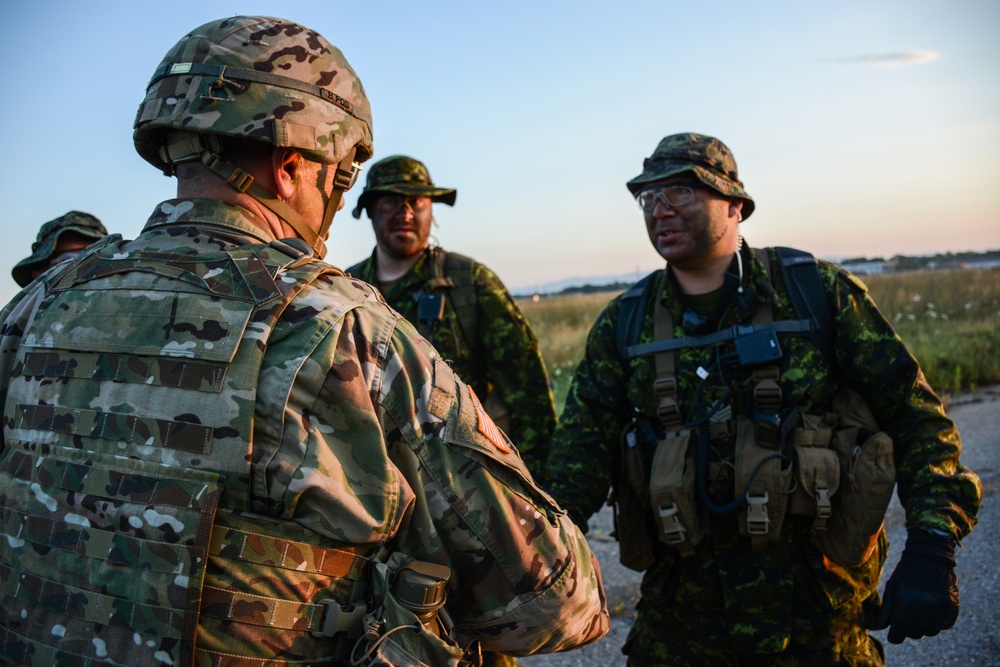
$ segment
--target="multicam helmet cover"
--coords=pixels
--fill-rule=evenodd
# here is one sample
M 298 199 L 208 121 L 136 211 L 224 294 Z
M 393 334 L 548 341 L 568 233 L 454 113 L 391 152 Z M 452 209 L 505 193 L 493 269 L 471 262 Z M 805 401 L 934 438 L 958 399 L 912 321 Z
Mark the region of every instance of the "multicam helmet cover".
M 193 30 L 170 49 L 152 76 L 134 124 L 134 144 L 141 157 L 168 174 L 172 171 L 159 152 L 169 131 L 181 130 L 258 140 L 298 151 L 311 161 L 333 164 L 344 158 L 353 146 L 357 146 L 356 162 L 367 160 L 372 154 L 371 110 L 362 84 L 342 53 L 317 33 L 296 23 L 277 18 L 257 16 L 239 16 L 213 21 Z
M 360 212 L 367 207 L 371 200 L 381 194 L 389 193 L 407 196 L 428 196 L 434 201 L 453 206 L 458 192 L 452 188 L 444 188 L 435 186 L 425 165 L 411 156 L 393 155 L 376 162 L 369 168 L 365 186 L 352 213 L 353 217 L 360 218 Z
M 735 159 L 726 145 L 716 138 L 694 133 L 681 133 L 668 136 L 662 139 L 650 157 L 644 160 L 642 173 L 628 182 L 627 187 L 634 194 L 654 183 L 684 172 L 692 172 L 698 180 L 725 196 L 743 199 L 742 216 L 744 220 L 751 215 L 755 207 L 753 199 L 747 194 L 739 178 Z

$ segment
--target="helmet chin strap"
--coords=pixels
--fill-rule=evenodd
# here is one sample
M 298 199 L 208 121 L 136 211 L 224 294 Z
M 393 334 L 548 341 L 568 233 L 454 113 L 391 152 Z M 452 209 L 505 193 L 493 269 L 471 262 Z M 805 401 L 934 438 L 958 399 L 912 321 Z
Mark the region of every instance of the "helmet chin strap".
M 319 258 L 324 258 L 327 251 L 324 241 L 344 193 L 353 184 L 356 173 L 354 162 L 356 147 L 352 148 L 338 164 L 334 179 L 334 186 L 325 207 L 323 219 L 317 231 L 294 208 L 255 181 L 254 177 L 221 157 L 221 142 L 213 135 L 207 135 L 208 147 L 202 140 L 202 135 L 189 132 L 176 132 L 169 137 L 167 143 L 161 150 L 161 154 L 169 164 L 173 165 L 184 162 L 199 160 L 212 171 L 226 180 L 229 185 L 239 192 L 247 194 L 270 210 L 286 223 L 315 250 Z

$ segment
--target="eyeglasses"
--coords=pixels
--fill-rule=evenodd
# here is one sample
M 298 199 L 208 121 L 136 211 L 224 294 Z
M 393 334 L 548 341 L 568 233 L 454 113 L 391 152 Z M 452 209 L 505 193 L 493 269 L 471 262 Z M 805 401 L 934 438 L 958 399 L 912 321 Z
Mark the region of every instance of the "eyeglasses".
M 642 190 L 636 195 L 636 199 L 642 209 L 647 213 L 651 213 L 658 202 L 662 202 L 665 206 L 675 208 L 684 206 L 692 202 L 695 198 L 696 191 L 694 187 L 686 185 L 668 185 Z
M 408 205 L 412 211 L 417 212 L 423 211 L 430 207 L 432 203 L 431 197 L 421 196 L 410 196 L 395 194 L 386 194 L 378 197 L 375 202 L 375 208 L 381 212 L 395 215 L 404 205 Z

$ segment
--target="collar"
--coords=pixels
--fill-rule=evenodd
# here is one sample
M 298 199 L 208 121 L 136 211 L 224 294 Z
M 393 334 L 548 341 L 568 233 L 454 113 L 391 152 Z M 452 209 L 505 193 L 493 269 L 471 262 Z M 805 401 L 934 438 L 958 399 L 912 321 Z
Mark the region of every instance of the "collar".
M 143 231 L 169 226 L 183 226 L 210 227 L 233 231 L 265 244 L 277 240 L 265 222 L 245 208 L 206 198 L 192 198 L 188 199 L 172 199 L 160 203 L 148 219 Z

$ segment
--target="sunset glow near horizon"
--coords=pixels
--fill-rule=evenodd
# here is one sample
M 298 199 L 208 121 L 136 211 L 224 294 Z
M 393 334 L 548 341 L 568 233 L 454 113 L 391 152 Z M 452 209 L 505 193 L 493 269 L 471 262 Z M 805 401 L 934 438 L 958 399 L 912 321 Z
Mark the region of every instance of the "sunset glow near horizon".
M 192 27 L 235 13 L 283 16 L 317 30 L 343 51 L 365 85 L 373 108 L 375 160 L 394 154 L 410 155 L 426 163 L 436 184 L 459 190 L 455 208 L 435 204 L 438 242 L 491 266 L 512 290 L 521 292 L 570 277 L 640 275 L 663 263 L 648 242 L 639 209 L 625 187 L 663 136 L 688 130 L 716 136 L 730 146 L 757 211 L 742 229 L 749 244 L 797 246 L 827 259 L 1000 249 L 1000 3 L 968 0 L 812 3 L 719 1 L 490 3 L 378 1 L 269 3 L 177 0 L 168 4 L 55 0 L 36 3 L 6 3 L 0 13 L 11 30 L 1 45 L 7 151 L 1 169 L 8 240 L 3 246 L 0 297 L 4 303 L 18 291 L 8 269 L 28 255 L 40 224 L 74 209 L 96 214 L 110 230 L 134 239 L 157 202 L 174 196 L 175 183 L 141 160 L 131 144 L 132 122 L 150 75 L 168 49 Z M 334 221 L 327 260 L 344 267 L 368 255 L 375 244 L 369 221 L 350 217 L 363 177 Z

